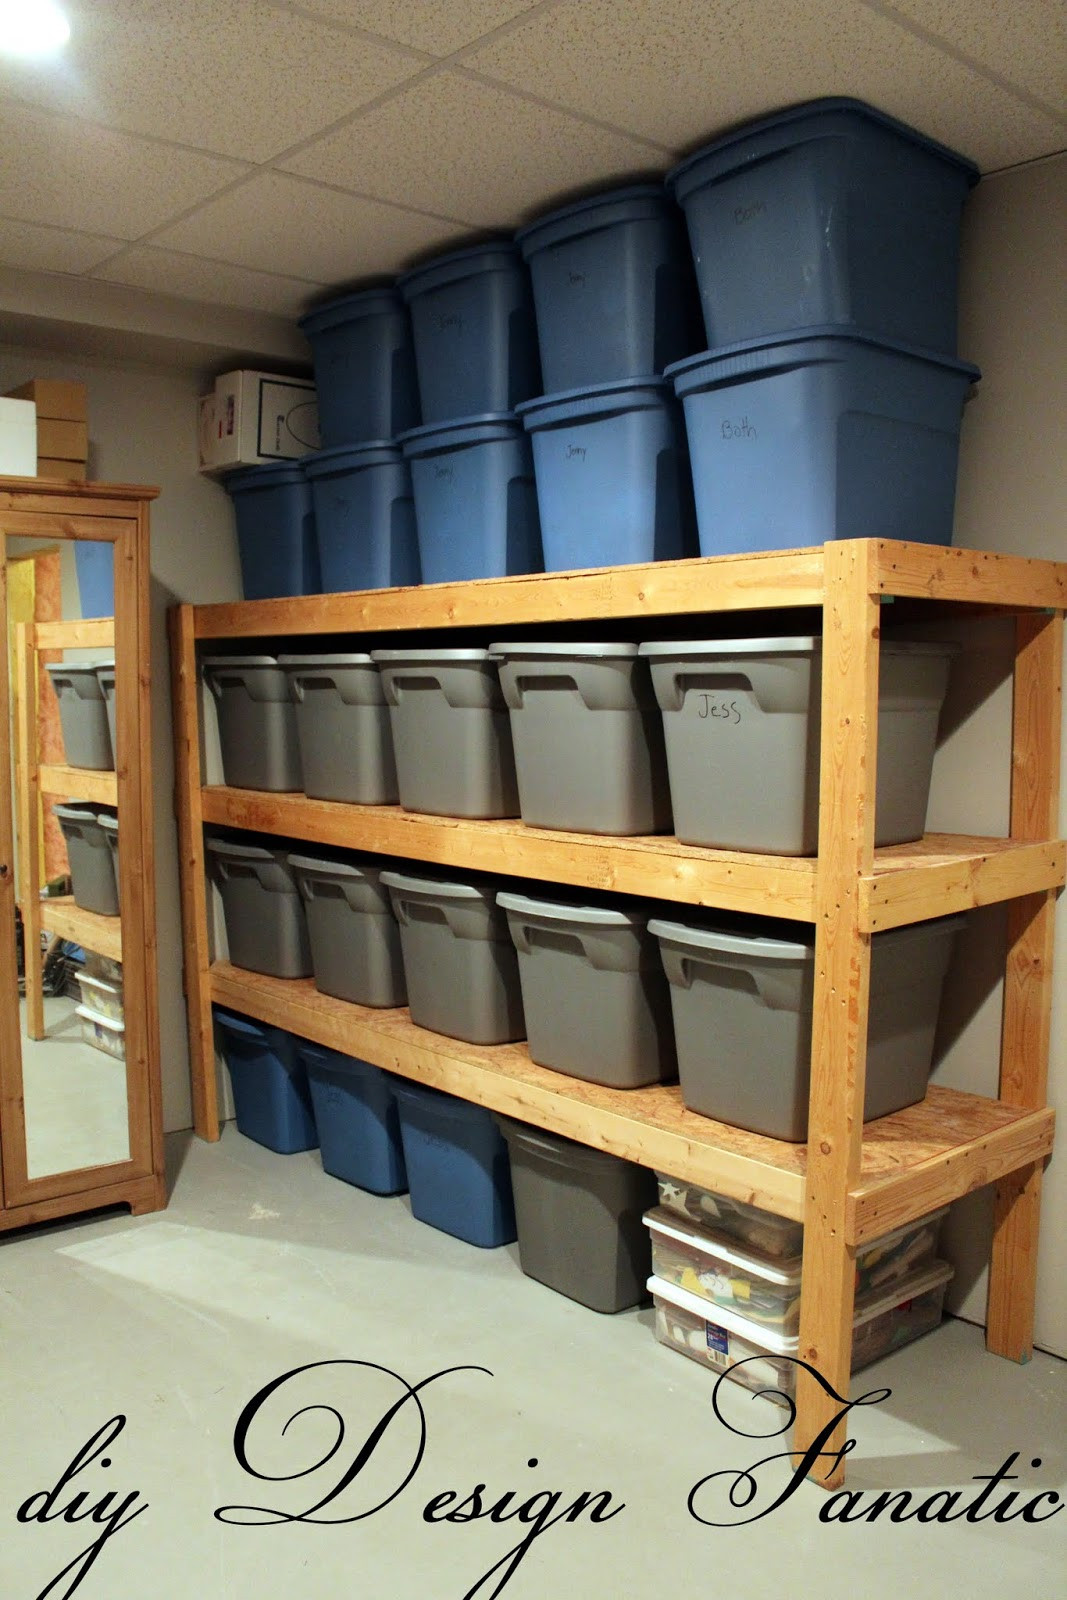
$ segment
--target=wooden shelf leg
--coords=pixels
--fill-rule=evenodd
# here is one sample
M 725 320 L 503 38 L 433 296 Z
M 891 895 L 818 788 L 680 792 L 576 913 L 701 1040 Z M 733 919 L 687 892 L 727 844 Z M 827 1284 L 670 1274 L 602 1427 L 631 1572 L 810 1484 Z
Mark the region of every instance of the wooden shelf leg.
M 798 1367 L 794 1451 L 797 1464 L 816 1448 L 820 1457 L 807 1463 L 808 1474 L 828 1490 L 843 1483 L 854 1303 L 854 1251 L 847 1243 L 847 1201 L 859 1173 L 865 1079 L 871 938 L 859 929 L 859 876 L 872 870 L 877 716 L 879 606 L 873 594 L 870 544 L 864 540 L 825 545 L 826 590 L 822 670 L 819 856 L 807 1179 L 799 1354 L 804 1366 Z
M 1026 613 L 1017 619 L 1013 690 L 1011 837 L 1028 840 L 1051 838 L 1058 834 L 1063 648 L 1063 616 Z M 999 1098 L 1017 1107 L 1036 1108 L 1046 1105 L 1051 1013 L 1055 894 L 1050 892 L 1017 899 L 1009 908 Z M 987 1307 L 987 1348 L 1017 1362 L 1032 1356 L 1042 1175 L 1041 1164 L 1032 1164 L 996 1184 L 994 1207 L 994 1228 Z
M 198 687 L 193 607 L 186 605 L 173 608 L 169 615 L 175 746 L 175 806 L 179 842 L 185 989 L 195 1132 L 202 1138 L 214 1142 L 221 1137 L 210 990 L 207 896 L 203 831 Z
M 41 887 L 40 864 L 41 808 L 39 787 L 37 678 L 38 666 L 33 627 L 20 623 L 16 629 L 16 679 L 15 683 L 17 823 L 20 894 L 23 923 L 25 991 L 25 1028 L 28 1038 L 39 1041 L 45 1038 L 41 944 L 42 921 L 40 895 Z

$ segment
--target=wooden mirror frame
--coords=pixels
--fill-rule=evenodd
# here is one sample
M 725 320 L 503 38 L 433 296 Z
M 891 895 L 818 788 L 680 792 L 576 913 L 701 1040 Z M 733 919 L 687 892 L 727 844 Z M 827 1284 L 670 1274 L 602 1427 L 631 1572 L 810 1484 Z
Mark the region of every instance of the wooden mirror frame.
M 93 1209 L 126 1203 L 135 1215 L 163 1208 L 166 1204 L 159 1043 L 151 753 L 151 705 L 149 507 L 157 488 L 0 477 L 0 533 L 7 536 L 110 542 L 114 561 L 116 665 L 116 786 L 124 845 L 119 861 L 119 895 L 123 945 L 127 1102 L 131 1154 L 125 1161 L 30 1178 L 28 1171 L 16 952 L 14 840 L 10 738 L 0 738 L 0 1232 Z M 39 624 L 32 629 L 35 647 L 47 647 L 49 627 L 70 648 L 72 624 Z M 7 643 L 0 654 L 0 705 L 11 703 Z M 0 614 L 7 619 L 6 561 L 0 571 Z M 85 624 L 85 645 L 101 642 L 101 630 L 90 621 Z

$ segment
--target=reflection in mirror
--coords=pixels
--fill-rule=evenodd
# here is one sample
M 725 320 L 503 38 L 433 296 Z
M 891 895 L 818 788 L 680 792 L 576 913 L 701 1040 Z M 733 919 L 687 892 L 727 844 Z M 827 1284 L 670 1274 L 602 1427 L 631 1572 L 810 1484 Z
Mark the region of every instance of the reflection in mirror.
M 130 1156 L 118 883 L 119 822 L 115 770 L 114 659 L 112 546 L 106 543 L 6 538 L 9 655 L 16 850 L 23 1096 L 25 1115 L 27 1176 L 31 1179 L 126 1161 Z M 88 632 L 70 625 L 96 618 Z

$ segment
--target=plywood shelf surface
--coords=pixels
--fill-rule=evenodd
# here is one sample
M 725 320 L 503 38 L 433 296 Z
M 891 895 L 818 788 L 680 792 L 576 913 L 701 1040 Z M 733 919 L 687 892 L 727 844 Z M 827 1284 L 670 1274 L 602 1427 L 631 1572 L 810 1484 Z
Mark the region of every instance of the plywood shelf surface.
M 211 969 L 211 991 L 214 1002 L 490 1108 L 797 1220 L 803 1220 L 807 1148 L 738 1129 L 686 1110 L 677 1084 L 623 1091 L 585 1082 L 532 1063 L 525 1043 L 482 1047 L 443 1037 L 413 1024 L 407 1010 L 378 1011 L 321 995 L 311 980 L 280 980 L 218 962 Z M 981 1097 L 934 1086 L 923 1103 L 866 1125 L 859 1182 L 851 1198 L 851 1243 L 877 1236 L 1017 1167 L 1021 1151 L 1032 1160 L 1051 1150 L 1053 1114 L 1025 1112 Z
M 71 941 L 99 954 L 118 961 L 122 961 L 121 917 L 100 915 L 77 906 L 71 896 L 48 898 L 41 902 L 41 922 L 44 928 L 55 936 Z
M 42 795 L 114 806 L 118 803 L 117 777 L 114 771 L 100 771 L 63 765 L 42 765 L 38 770 L 38 786 Z
M 476 821 L 405 812 L 398 806 L 369 807 L 310 800 L 299 794 L 276 794 L 210 785 L 202 790 L 203 822 L 268 833 L 332 847 L 360 849 L 453 867 L 542 879 L 590 889 L 639 895 L 674 902 L 813 922 L 818 864 L 815 859 L 715 850 L 685 845 L 668 836 L 614 838 L 527 827 L 518 820 Z M 875 851 L 873 873 L 861 881 L 861 923 L 871 932 L 1063 885 L 1067 868 L 1067 846 L 1057 841 L 1042 843 L 939 834 L 915 843 Z

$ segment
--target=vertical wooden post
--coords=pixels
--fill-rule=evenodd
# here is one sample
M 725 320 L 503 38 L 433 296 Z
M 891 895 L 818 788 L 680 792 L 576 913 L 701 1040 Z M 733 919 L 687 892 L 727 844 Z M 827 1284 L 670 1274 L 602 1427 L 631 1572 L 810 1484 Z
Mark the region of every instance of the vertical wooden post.
M 184 969 L 195 1132 L 202 1138 L 215 1142 L 220 1134 L 211 1002 L 207 897 L 203 832 L 199 699 L 193 607 L 184 605 L 170 609 L 169 625 L 174 715 L 175 763 L 175 801 L 180 857 Z
M 1039 841 L 1057 836 L 1058 828 L 1062 687 L 1063 616 L 1028 613 L 1017 618 L 1013 690 L 1011 837 Z M 1014 1106 L 1036 1108 L 1046 1104 L 1051 1011 L 1055 894 L 1050 892 L 1022 897 L 1009 905 L 999 1098 Z M 987 1348 L 1019 1362 L 1032 1356 L 1042 1173 L 1042 1164 L 1032 1164 L 996 1184 L 987 1314 Z
M 136 653 L 138 680 L 138 719 L 140 755 L 138 774 L 141 813 L 140 841 L 144 915 L 146 980 L 145 1011 L 149 1070 L 147 1076 L 148 1096 L 147 1119 L 155 1185 L 155 1210 L 167 1207 L 162 1086 L 161 1078 L 158 985 L 158 942 L 155 862 L 154 769 L 152 723 L 151 553 L 149 507 L 147 501 L 139 501 L 134 542 L 137 605 L 136 616 Z
M 846 1201 L 859 1175 L 865 1078 L 871 941 L 859 921 L 859 878 L 872 870 L 877 736 L 879 606 L 874 594 L 872 542 L 857 539 L 824 545 L 825 594 L 822 663 L 819 854 L 816 900 L 815 970 L 804 1247 L 799 1354 L 844 1401 L 849 1393 L 854 1302 L 854 1251 L 846 1242 Z M 813 1376 L 799 1368 L 794 1446 L 797 1461 L 827 1431 L 820 1445 L 821 1459 L 809 1463 L 809 1474 L 829 1489 L 844 1481 L 844 1459 L 835 1457 L 846 1437 L 846 1421 L 830 1427 L 841 1407 Z
M 9 737 L 0 737 L 0 1002 L 0 1082 L 0 1137 L 3 1133 L 2 1104 L 10 1085 L 21 1085 L 21 1044 L 16 947 L 16 891 L 11 786 L 12 767 Z M 10 704 L 7 635 L 8 631 L 7 586 L 7 567 L 0 535 L 0 632 L 3 636 L 0 652 L 0 706 L 6 707 Z M 0 1147 L 0 1201 L 5 1195 L 5 1151 Z
M 16 723 L 17 773 L 16 794 L 20 900 L 23 920 L 25 991 L 25 1026 L 28 1037 L 38 1041 L 45 1037 L 41 951 L 40 855 L 39 850 L 41 807 L 39 786 L 38 713 L 38 667 L 34 626 L 20 623 L 16 629 L 15 719 Z

